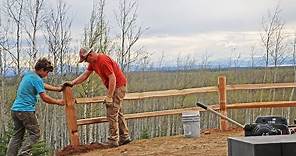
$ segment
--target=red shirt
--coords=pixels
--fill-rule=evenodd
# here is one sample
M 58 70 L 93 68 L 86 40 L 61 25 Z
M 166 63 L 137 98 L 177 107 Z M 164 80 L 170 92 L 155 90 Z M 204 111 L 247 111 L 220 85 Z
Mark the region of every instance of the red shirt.
M 94 71 L 99 75 L 103 82 L 106 87 L 108 88 L 109 83 L 109 79 L 108 76 L 113 73 L 115 73 L 114 74 L 116 78 L 116 88 L 123 86 L 127 84 L 127 80 L 122 71 L 117 63 L 108 56 L 104 54 L 99 54 L 97 58 L 97 59 L 96 63 L 92 64 L 90 63 L 88 66 L 87 70 L 92 71 Z

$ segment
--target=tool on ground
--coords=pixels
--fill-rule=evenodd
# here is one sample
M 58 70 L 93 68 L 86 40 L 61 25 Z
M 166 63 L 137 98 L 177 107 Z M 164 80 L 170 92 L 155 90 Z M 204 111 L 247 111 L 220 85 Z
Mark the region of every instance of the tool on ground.
M 251 123 L 243 125 L 224 115 L 216 111 L 204 104 L 200 102 L 197 102 L 196 105 L 217 115 L 224 119 L 225 119 L 234 124 L 244 129 L 245 133 L 245 136 L 253 136 L 272 135 L 281 135 L 294 134 L 296 129 L 295 126 L 288 126 L 286 118 L 277 116 L 258 116 L 255 121 L 254 123 Z M 296 124 L 296 121 L 294 121 L 294 124 Z
M 242 128 L 246 127 L 245 126 L 241 124 L 236 121 L 235 121 L 232 119 L 216 111 L 211 108 L 200 102 L 197 102 L 196 105 L 215 114 L 219 116 L 224 119 L 225 119 L 234 124 Z

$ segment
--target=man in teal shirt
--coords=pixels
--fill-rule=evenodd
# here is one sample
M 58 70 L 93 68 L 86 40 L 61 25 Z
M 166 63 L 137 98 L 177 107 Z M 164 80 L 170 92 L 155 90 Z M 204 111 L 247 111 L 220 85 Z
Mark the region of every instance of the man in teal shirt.
M 26 72 L 23 76 L 18 88 L 16 98 L 13 104 L 11 109 L 11 113 L 14 124 L 14 133 L 8 145 L 7 156 L 15 156 L 19 155 L 23 156 L 30 155 L 32 145 L 36 143 L 40 137 L 40 130 L 37 119 L 35 115 L 37 100 L 38 95 L 45 102 L 49 104 L 54 104 L 62 106 L 64 105 L 64 99 L 55 99 L 49 96 L 45 92 L 45 90 L 54 91 L 62 91 L 62 87 L 57 87 L 49 85 L 44 83 L 42 78 L 48 77 L 48 73 L 53 71 L 53 67 L 51 66 L 51 62 L 44 58 L 41 59 L 39 59 L 35 65 L 35 71 Z M 23 145 L 22 144 L 26 130 L 28 134 L 26 139 Z

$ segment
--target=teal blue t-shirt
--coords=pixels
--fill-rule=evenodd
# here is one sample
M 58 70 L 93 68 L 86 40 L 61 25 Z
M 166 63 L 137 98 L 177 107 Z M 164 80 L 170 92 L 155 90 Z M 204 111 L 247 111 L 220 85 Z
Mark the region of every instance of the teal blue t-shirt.
M 14 111 L 22 111 L 31 112 L 35 111 L 35 106 L 37 102 L 37 98 L 41 92 L 42 93 L 45 92 L 44 83 L 42 78 L 34 72 L 30 71 L 25 73 L 20 83 L 17 91 L 17 95 L 15 100 L 12 106 L 11 110 Z

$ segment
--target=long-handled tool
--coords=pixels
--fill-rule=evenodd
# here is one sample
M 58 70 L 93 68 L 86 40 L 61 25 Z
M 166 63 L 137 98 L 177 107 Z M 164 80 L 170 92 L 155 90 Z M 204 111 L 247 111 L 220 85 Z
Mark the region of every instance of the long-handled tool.
M 226 116 L 221 114 L 221 113 L 218 112 L 209 107 L 202 103 L 198 102 L 197 101 L 196 105 L 215 114 L 219 116 L 224 119 L 225 119 L 234 124 L 242 128 L 246 127 L 245 126 L 241 124 Z

